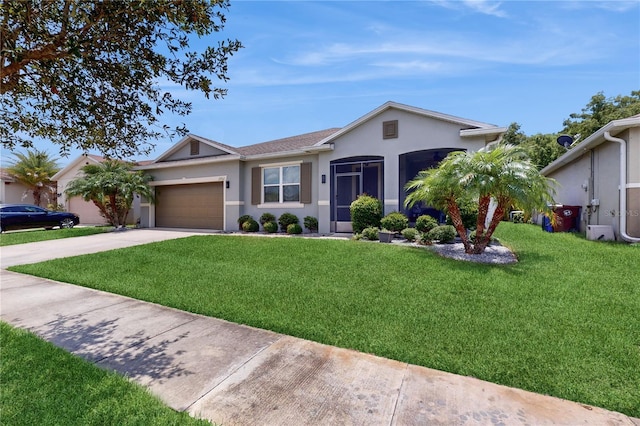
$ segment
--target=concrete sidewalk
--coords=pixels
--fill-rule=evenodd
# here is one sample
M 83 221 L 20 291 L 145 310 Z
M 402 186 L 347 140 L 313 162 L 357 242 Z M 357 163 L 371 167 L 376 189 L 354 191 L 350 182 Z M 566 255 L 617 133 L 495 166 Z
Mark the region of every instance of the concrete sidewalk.
M 99 291 L 10 272 L 3 269 L 0 273 L 0 319 L 17 327 L 28 329 L 59 346 L 102 367 L 115 370 L 146 386 L 170 406 L 224 425 L 278 425 L 355 424 L 380 425 L 549 424 L 640 425 L 640 421 L 614 412 L 374 356 L 184 312 Z M 119 233 L 113 238 L 103 235 L 76 238 L 60 244 L 57 256 L 100 247 L 115 248 L 189 235 L 170 231 L 136 230 Z M 5 255 L 15 264 L 18 252 L 24 253 L 23 263 L 29 263 L 41 254 L 31 256 L 19 246 L 2 247 L 2 266 L 6 268 Z

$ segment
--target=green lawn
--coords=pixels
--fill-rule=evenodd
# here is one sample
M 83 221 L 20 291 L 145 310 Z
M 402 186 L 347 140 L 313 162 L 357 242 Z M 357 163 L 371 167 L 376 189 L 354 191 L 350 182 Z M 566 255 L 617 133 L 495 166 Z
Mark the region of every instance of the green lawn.
M 467 263 L 441 258 L 425 249 L 365 242 L 291 238 L 254 238 L 212 235 L 198 236 L 10 269 L 108 291 L 185 310 L 412 363 L 602 407 L 640 418 L 640 246 L 592 242 L 571 234 L 545 234 L 537 226 L 502 223 L 496 235 L 516 252 L 521 262 L 508 267 Z
M 113 227 L 104 226 L 102 227 L 77 227 L 69 229 L 38 230 L 30 230 L 15 232 L 4 233 L 0 234 L 0 246 L 3 246 L 58 239 L 89 235 L 111 231 Z
M 114 373 L 105 371 L 50 344 L 23 330 L 15 329 L 0 321 L 0 375 L 2 387 L 0 393 L 0 422 L 4 425 L 198 425 L 208 425 L 208 422 L 191 418 L 185 413 L 179 413 L 169 408 L 145 389 Z

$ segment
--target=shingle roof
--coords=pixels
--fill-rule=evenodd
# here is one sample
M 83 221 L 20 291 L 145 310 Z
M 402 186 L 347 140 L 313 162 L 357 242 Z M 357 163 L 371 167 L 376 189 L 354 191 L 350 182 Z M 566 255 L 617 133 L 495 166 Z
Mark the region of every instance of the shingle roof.
M 341 129 L 339 128 L 332 128 L 308 133 L 300 135 L 275 140 L 256 144 L 238 148 L 230 148 L 243 155 L 248 156 L 291 151 L 305 147 L 310 147 Z
M 0 176 L 2 179 L 3 180 L 13 182 L 14 180 L 13 176 L 12 175 L 8 173 L 7 169 L 3 168 L 0 168 Z

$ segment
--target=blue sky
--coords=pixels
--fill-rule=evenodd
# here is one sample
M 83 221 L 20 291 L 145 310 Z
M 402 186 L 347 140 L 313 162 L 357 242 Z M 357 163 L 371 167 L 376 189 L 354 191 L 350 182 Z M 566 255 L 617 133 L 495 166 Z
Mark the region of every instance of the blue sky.
M 503 126 L 518 121 L 526 134 L 558 132 L 569 114 L 580 111 L 597 92 L 602 91 L 609 97 L 640 89 L 640 1 L 409 1 L 260 1 L 232 0 L 223 37 L 238 38 L 246 47 L 229 60 L 228 96 L 222 100 L 207 100 L 198 93 L 172 88 L 172 92 L 194 104 L 193 113 L 187 117 L 162 116 L 169 125 L 185 123 L 191 132 L 233 146 L 242 146 L 332 127 L 342 127 L 389 100 L 453 115 Z M 178 140 L 162 140 L 148 158 L 156 158 Z M 218 34 L 198 43 L 215 43 L 222 36 Z M 57 153 L 57 147 L 40 145 L 52 153 Z M 80 153 L 75 152 L 63 165 Z

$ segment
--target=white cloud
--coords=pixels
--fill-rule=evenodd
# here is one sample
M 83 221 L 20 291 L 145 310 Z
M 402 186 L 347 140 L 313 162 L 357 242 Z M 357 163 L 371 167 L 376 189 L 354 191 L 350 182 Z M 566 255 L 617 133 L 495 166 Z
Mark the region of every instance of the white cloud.
M 464 0 L 460 1 L 450 0 L 431 0 L 431 3 L 448 9 L 457 10 L 471 9 L 474 12 L 497 17 L 504 18 L 508 17 L 508 15 L 505 11 L 500 9 L 502 2 L 498 2 L 489 0 Z
M 568 0 L 563 2 L 559 2 L 559 6 L 563 7 L 570 10 L 580 10 L 592 8 L 595 8 L 612 12 L 623 13 L 638 7 L 640 3 L 638 1 L 614 0 L 607 0 L 603 1 L 597 0 Z
M 504 18 L 508 17 L 507 13 L 502 10 L 500 10 L 501 2 L 497 2 L 484 0 L 463 0 L 462 3 L 466 6 L 472 9 L 477 12 L 488 15 Z

